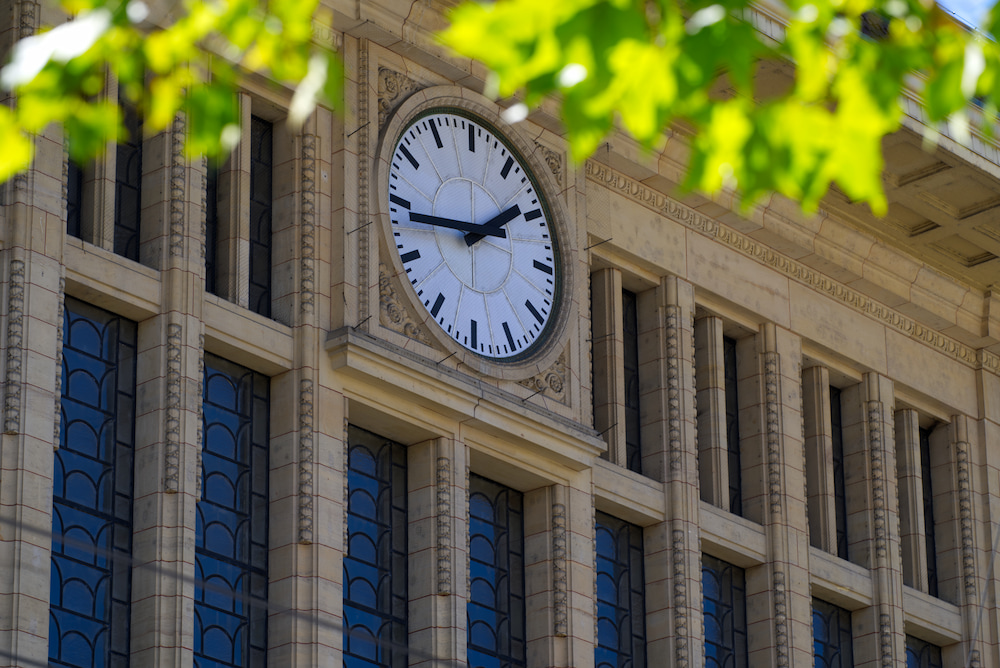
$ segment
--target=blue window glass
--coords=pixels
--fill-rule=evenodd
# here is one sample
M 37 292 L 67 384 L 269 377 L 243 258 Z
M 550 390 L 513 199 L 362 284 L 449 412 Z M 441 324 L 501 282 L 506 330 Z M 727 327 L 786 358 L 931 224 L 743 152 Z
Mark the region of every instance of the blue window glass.
M 906 635 L 906 668 L 943 668 L 941 648 L 928 642 L 910 635 Z
M 623 295 L 623 340 L 625 392 L 624 397 L 625 415 L 626 467 L 632 471 L 641 473 L 641 434 L 638 340 L 637 307 L 637 299 L 634 293 L 624 290 Z
M 742 516 L 742 473 L 741 469 L 738 387 L 736 341 L 732 338 L 724 337 L 723 342 L 724 380 L 727 439 L 730 512 Z
M 702 575 L 705 637 L 705 668 L 747 668 L 748 662 L 745 574 L 743 569 L 711 556 L 702 554 Z
M 116 165 L 114 226 L 114 252 L 132 260 L 139 261 L 141 195 L 142 167 L 142 126 L 141 117 L 133 105 L 123 102 L 121 106 L 123 114 L 123 124 L 128 136 L 117 146 Z
M 67 224 L 66 231 L 69 236 L 80 238 L 82 234 L 82 208 L 83 186 L 83 169 L 71 158 L 68 163 L 66 200 L 67 208 Z
M 271 243 L 272 221 L 272 180 L 273 158 L 272 146 L 273 128 L 272 124 L 257 117 L 251 117 L 250 215 L 249 308 L 256 313 L 269 317 L 271 313 Z
M 919 436 L 924 524 L 925 547 L 927 570 L 928 594 L 938 597 L 938 581 L 934 510 L 930 458 L 930 429 L 919 429 Z
M 205 186 L 205 291 L 218 295 L 218 245 L 219 223 L 218 190 L 220 173 L 218 164 L 214 160 L 210 160 L 207 168 Z
M 814 662 L 815 668 L 853 668 L 853 654 L 851 620 L 850 612 L 834 605 L 818 599 L 813 599 L 813 628 Z
M 123 667 L 128 664 L 129 644 L 132 472 L 134 427 L 136 324 L 104 311 L 67 298 L 65 305 L 61 410 L 61 438 L 54 465 L 49 647 L 49 665 L 82 667 L 103 666 Z
M 837 551 L 837 556 L 843 559 L 848 559 L 847 513 L 846 502 L 842 414 L 841 391 L 837 388 L 830 386 L 830 399 L 832 448 L 832 465 L 833 469 Z
M 197 503 L 196 522 L 194 663 L 201 668 L 265 666 L 267 643 L 267 623 L 268 447 L 269 378 L 211 355 L 206 355 L 203 406 L 204 418 L 202 466 L 203 480 L 203 498 Z
M 523 528 L 523 497 L 521 493 L 479 476 L 471 475 L 469 497 L 470 505 L 470 558 L 471 596 L 467 605 L 468 631 L 467 657 L 470 668 L 509 668 L 526 665 Z
M 643 548 L 642 528 L 603 513 L 596 512 L 596 544 L 598 636 L 595 651 L 596 668 L 642 668 L 646 665 Z
M 409 661 L 405 650 L 407 639 L 407 493 L 406 448 L 399 444 L 352 426 L 349 430 L 348 481 L 348 548 L 344 560 L 344 613 L 345 633 L 344 666 L 350 668 L 404 668 Z

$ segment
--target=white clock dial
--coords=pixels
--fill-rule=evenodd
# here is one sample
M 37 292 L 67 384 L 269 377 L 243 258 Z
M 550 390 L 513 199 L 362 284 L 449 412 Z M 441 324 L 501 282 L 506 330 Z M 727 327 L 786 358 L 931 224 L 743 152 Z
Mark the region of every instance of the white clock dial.
M 541 342 L 553 315 L 559 270 L 558 250 L 543 198 L 518 155 L 491 126 L 465 116 L 443 111 L 421 116 L 405 128 L 390 158 L 388 204 L 393 239 L 407 277 L 426 310 L 441 329 L 463 347 L 485 357 L 507 360 L 527 355 Z

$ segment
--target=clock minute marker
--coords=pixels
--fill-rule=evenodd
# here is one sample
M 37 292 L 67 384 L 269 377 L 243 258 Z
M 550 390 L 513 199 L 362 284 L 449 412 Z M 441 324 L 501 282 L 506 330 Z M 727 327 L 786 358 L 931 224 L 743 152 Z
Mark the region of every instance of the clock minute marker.
M 408 210 L 411 208 L 411 203 L 407 200 L 400 197 L 394 194 L 389 195 L 390 202 L 394 203 Z
M 534 260 L 533 263 L 534 268 L 539 270 L 547 274 L 552 275 L 553 273 L 553 267 L 550 266 L 538 261 L 539 260 Z
M 404 156 L 411 164 L 414 170 L 419 170 L 420 164 L 414 157 L 410 152 L 404 145 L 400 144 L 399 147 L 400 151 Z
M 514 162 L 512 157 L 508 156 L 506 161 L 501 171 L 501 177 L 506 180 L 512 167 Z
M 437 148 L 439 149 L 443 148 L 442 140 L 436 126 L 435 119 L 431 117 L 428 124 L 430 128 L 434 138 Z
M 436 318 L 442 307 L 445 301 L 445 296 L 441 293 L 439 293 L 436 298 L 434 304 L 431 308 L 431 315 Z
M 540 325 L 544 323 L 544 318 L 533 305 L 530 300 L 526 300 L 525 305 Z

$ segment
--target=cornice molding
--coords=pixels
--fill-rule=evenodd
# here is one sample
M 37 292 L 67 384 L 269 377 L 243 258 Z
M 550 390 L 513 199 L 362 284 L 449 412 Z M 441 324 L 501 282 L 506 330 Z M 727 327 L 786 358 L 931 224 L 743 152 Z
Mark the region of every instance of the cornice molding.
M 771 268 L 796 281 L 830 297 L 871 318 L 945 354 L 972 368 L 982 368 L 1000 374 L 1000 357 L 985 350 L 977 350 L 941 333 L 858 291 L 812 268 L 781 254 L 768 246 L 742 234 L 674 199 L 650 188 L 632 178 L 593 160 L 588 160 L 584 167 L 587 178 L 624 196 L 675 222 L 682 224 Z

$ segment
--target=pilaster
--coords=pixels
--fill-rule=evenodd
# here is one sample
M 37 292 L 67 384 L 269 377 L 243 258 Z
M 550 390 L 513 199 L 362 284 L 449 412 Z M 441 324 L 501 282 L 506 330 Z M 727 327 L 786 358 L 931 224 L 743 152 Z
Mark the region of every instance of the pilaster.
M 467 640 L 467 548 L 468 522 L 465 487 L 465 472 L 468 465 L 468 450 L 464 445 L 448 438 L 439 438 L 409 447 L 407 454 L 409 489 L 408 571 L 419 576 L 410 578 L 409 595 L 410 632 L 409 645 L 414 654 L 409 665 L 433 667 L 440 662 L 462 663 L 465 659 Z
M 622 298 L 622 278 L 620 270 L 613 268 L 597 270 L 591 276 L 591 296 L 594 404 L 594 427 L 604 438 L 608 445 L 607 459 L 622 466 L 626 463 L 625 424 L 625 391 L 623 371 L 624 357 Z
M 905 635 L 903 611 L 903 582 L 900 557 L 899 521 L 895 449 L 892 437 L 894 404 L 892 380 L 873 372 L 864 375 L 861 383 L 842 392 L 848 537 L 850 560 L 871 569 L 873 585 L 873 605 L 854 613 L 854 641 L 855 665 L 888 668 L 905 663 Z
M 690 283 L 675 277 L 665 277 L 655 290 L 643 293 L 645 299 L 655 299 L 651 309 L 640 303 L 640 313 L 654 314 L 653 322 L 640 322 L 640 389 L 642 412 L 643 471 L 648 476 L 663 482 L 667 519 L 661 527 L 650 527 L 645 532 L 650 538 L 646 551 L 647 585 L 655 593 L 647 604 L 647 640 L 650 662 L 683 667 L 701 666 L 704 640 L 702 632 L 700 535 L 697 520 L 699 511 L 697 422 L 695 406 L 694 362 L 695 345 L 693 327 L 694 289 Z
M 749 419 L 746 427 L 748 438 L 743 450 L 749 461 L 744 464 L 744 479 L 750 489 L 744 494 L 747 516 L 761 518 L 767 541 L 767 563 L 747 570 L 747 605 L 751 665 L 792 666 L 810 665 L 813 661 L 809 567 L 809 546 L 807 532 L 801 405 L 801 345 L 799 337 L 768 322 L 760 328 L 756 360 L 759 392 L 757 410 L 741 412 L 741 431 L 745 414 Z
M 725 392 L 725 368 L 723 356 L 723 336 L 722 319 L 715 317 L 703 317 L 695 321 L 694 332 L 696 355 L 697 426 L 700 490 L 701 499 L 717 507 L 730 509 L 728 470 L 728 458 Z
M 831 414 L 829 370 L 824 367 L 810 367 L 802 372 L 802 385 L 804 421 L 805 457 L 807 489 L 808 495 L 807 499 L 810 543 L 819 548 L 836 556 L 838 549 L 836 513 L 833 437 L 831 430 Z

